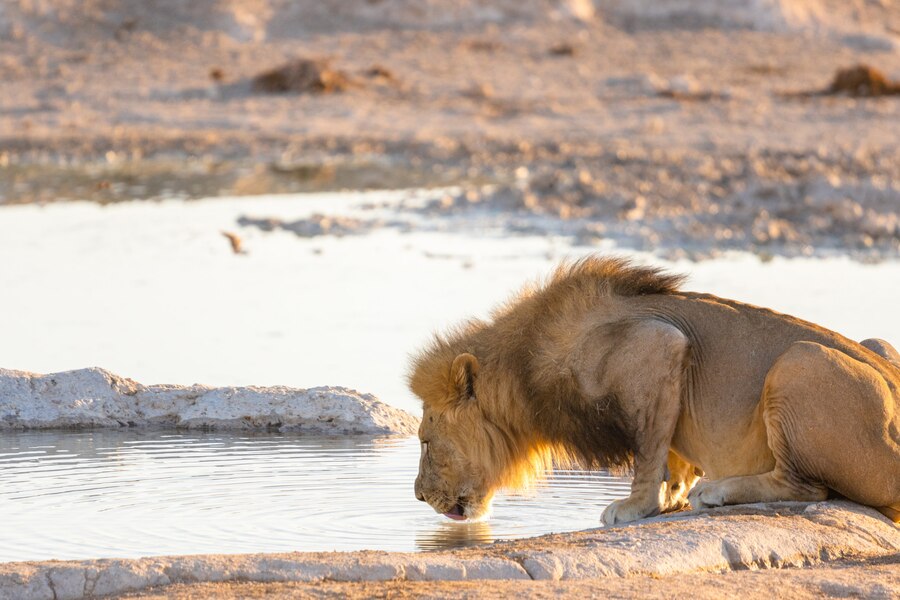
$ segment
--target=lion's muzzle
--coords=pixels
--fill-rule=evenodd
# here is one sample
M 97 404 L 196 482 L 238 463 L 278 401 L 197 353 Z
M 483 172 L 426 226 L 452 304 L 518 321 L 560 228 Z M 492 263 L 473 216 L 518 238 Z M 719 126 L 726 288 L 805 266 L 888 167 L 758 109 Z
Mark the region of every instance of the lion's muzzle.
M 467 518 L 465 514 L 465 508 L 462 502 L 458 502 L 450 511 L 443 513 L 445 516 L 454 520 L 466 520 Z

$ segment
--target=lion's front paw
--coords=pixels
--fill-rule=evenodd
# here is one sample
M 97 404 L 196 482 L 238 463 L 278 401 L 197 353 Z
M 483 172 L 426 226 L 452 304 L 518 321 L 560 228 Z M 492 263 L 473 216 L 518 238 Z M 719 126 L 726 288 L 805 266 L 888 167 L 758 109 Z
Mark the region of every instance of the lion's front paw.
M 629 497 L 624 499 L 613 501 L 603 512 L 601 518 L 602 522 L 606 525 L 615 525 L 625 523 L 659 514 L 659 507 L 655 505 L 648 507 L 646 502 Z
M 697 510 L 703 508 L 723 506 L 725 503 L 725 491 L 722 485 L 716 482 L 707 482 L 699 482 L 688 494 L 688 501 L 690 502 L 692 509 Z

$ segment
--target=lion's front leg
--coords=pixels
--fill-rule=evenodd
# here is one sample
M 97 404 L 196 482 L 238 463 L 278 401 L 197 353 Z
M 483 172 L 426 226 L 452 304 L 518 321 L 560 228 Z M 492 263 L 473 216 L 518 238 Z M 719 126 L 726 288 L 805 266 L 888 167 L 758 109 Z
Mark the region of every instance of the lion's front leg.
M 635 496 L 633 488 L 631 497 L 618 501 L 620 505 L 615 508 L 616 513 L 610 517 L 615 520 L 607 522 L 608 515 L 604 513 L 604 522 L 611 524 L 626 522 L 662 513 L 677 511 L 682 509 L 689 505 L 688 495 L 702 475 L 702 471 L 685 461 L 674 452 L 669 449 L 667 464 L 667 478 L 664 474 L 659 499 L 655 497 L 655 488 L 651 485 L 647 485 L 647 493 Z M 644 497 L 646 501 L 631 499 Z
M 664 511 L 666 504 L 666 482 L 663 478 L 664 472 L 651 471 L 647 474 L 636 467 L 630 495 L 626 498 L 614 501 L 606 507 L 601 516 L 602 522 L 606 525 L 616 525 L 654 516 Z
M 676 327 L 657 321 L 645 321 L 631 325 L 626 338 L 607 359 L 604 379 L 615 383 L 613 391 L 627 409 L 635 431 L 634 476 L 630 497 L 611 503 L 602 513 L 602 521 L 608 526 L 653 516 L 670 509 L 672 497 L 669 493 L 669 450 L 680 411 L 683 378 L 689 357 L 689 345 L 685 336 Z M 644 369 L 637 376 L 635 369 L 639 364 Z

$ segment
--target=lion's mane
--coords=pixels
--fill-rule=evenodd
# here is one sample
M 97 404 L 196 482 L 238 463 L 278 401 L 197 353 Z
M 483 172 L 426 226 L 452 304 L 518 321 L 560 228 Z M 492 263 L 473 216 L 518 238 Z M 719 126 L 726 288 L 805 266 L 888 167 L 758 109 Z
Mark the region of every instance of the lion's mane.
M 452 383 L 451 365 L 455 357 L 465 352 L 476 356 L 481 366 L 476 387 L 479 430 L 466 432 L 469 453 L 498 487 L 524 488 L 553 467 L 575 466 L 623 471 L 629 469 L 635 448 L 634 430 L 620 401 L 613 394 L 601 399 L 585 399 L 571 370 L 560 360 L 575 343 L 578 317 L 597 305 L 599 297 L 676 293 L 683 278 L 654 268 L 636 266 L 626 259 L 590 257 L 561 265 L 547 280 L 528 286 L 492 313 L 490 321 L 471 320 L 434 337 L 429 345 L 413 357 L 408 379 L 410 387 L 426 406 L 451 416 L 462 409 L 447 392 Z

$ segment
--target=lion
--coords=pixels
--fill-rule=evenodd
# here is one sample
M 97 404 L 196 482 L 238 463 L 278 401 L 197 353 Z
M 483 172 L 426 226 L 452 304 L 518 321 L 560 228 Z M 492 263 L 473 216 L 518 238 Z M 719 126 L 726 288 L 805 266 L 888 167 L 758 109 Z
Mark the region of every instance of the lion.
M 683 277 L 621 259 L 594 256 L 560 266 L 545 284 L 532 286 L 493 313 L 489 321 L 471 320 L 440 336 L 413 358 L 407 383 L 423 404 L 419 469 L 414 495 L 451 519 L 479 519 L 487 514 L 495 491 L 526 486 L 556 464 L 634 471 L 630 495 L 610 504 L 600 516 L 604 524 L 614 525 L 682 509 L 771 501 L 822 501 L 832 493 L 875 508 L 900 523 L 900 353 L 879 339 L 858 343 L 819 326 L 778 312 L 707 294 L 680 291 Z

